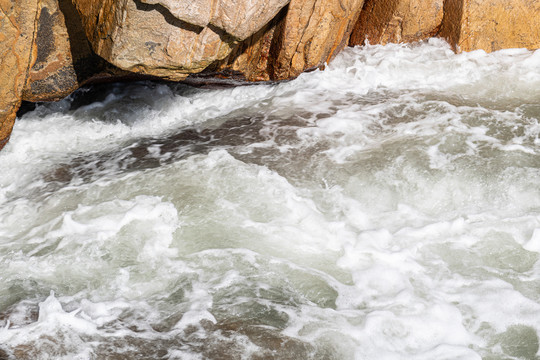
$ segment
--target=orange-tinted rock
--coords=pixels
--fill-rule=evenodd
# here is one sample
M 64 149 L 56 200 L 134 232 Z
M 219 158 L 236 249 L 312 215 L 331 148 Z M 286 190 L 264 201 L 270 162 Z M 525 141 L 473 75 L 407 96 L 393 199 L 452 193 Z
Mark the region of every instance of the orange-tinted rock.
M 212 17 L 214 0 L 194 0 L 188 1 L 166 0 L 140 0 L 144 3 L 154 5 L 159 4 L 166 8 L 173 16 L 180 20 L 196 26 L 203 27 L 208 26 Z
M 362 45 L 366 39 L 372 44 L 385 44 L 391 42 L 411 42 L 425 39 L 434 36 L 440 36 L 446 38 L 453 47 L 462 51 L 469 51 L 479 49 L 491 51 L 507 48 L 523 48 L 536 49 L 540 47 L 540 2 L 528 0 L 430 0 L 426 1 L 418 0 L 367 0 L 351 36 L 350 45 Z
M 290 0 L 214 0 L 212 17 L 210 21 L 210 24 L 224 31 L 239 40 L 243 40 L 251 36 L 263 28 L 269 22 L 273 19 L 282 8 L 290 2 Z
M 177 19 L 165 8 L 161 5 L 149 5 L 137 0 L 77 0 L 76 5 L 82 19 L 88 37 L 95 52 L 109 62 L 122 69 L 138 73 L 156 76 L 171 80 L 183 80 L 188 74 L 199 72 L 216 60 L 221 59 L 229 54 L 234 40 L 223 34 L 219 34 L 210 27 L 202 28 Z
M 34 36 L 38 18 L 38 0 L 0 0 L 0 72 L 3 76 L 0 76 L 0 149 L 7 143 L 13 127 L 17 111 L 20 105 L 22 93 L 25 85 L 29 68 L 35 59 L 34 42 Z
M 123 0 L 119 1 L 75 0 L 76 6 L 82 16 L 87 35 L 96 53 L 109 62 L 123 69 L 173 80 L 181 80 L 191 73 L 198 73 L 210 67 L 208 70 L 240 72 L 247 80 L 280 80 L 294 78 L 307 69 L 317 68 L 327 62 L 347 44 L 350 33 L 363 5 L 363 0 L 293 0 L 276 17 L 276 13 L 290 0 L 197 0 L 190 6 L 171 0 Z
M 271 77 L 276 80 L 289 79 L 297 76 L 305 70 L 318 67 L 329 61 L 342 49 L 347 45 L 350 34 L 363 6 L 364 0 L 292 0 L 284 21 L 277 27 L 275 36 L 277 39 L 275 58 L 273 58 L 273 73 Z
M 274 54 L 272 51 L 275 46 L 276 40 L 274 36 L 276 28 L 284 19 L 286 9 L 280 13 L 270 23 L 258 32 L 236 46 L 228 57 L 211 65 L 206 72 L 205 76 L 211 76 L 214 74 L 219 77 L 223 77 L 234 78 L 239 77 L 243 80 L 254 81 L 267 81 L 271 80 L 273 75 L 272 62 Z
M 236 49 L 227 60 L 225 65 L 218 66 L 219 70 L 229 69 L 242 74 L 250 81 L 291 79 L 299 75 L 304 71 L 322 66 L 329 61 L 341 50 L 347 45 L 349 37 L 363 4 L 363 0 L 346 0 L 341 2 L 332 0 L 292 0 L 288 7 L 281 12 L 267 27 L 248 39 Z
M 49 101 L 61 99 L 76 90 L 88 79 L 104 68 L 105 62 L 94 54 L 84 32 L 77 12 L 70 0 L 41 0 L 41 10 L 38 23 L 36 39 L 36 45 L 37 55 L 36 60 L 29 72 L 27 85 L 23 94 L 23 100 L 30 101 Z
M 443 18 L 443 0 L 367 0 L 353 31 L 349 42 L 351 46 L 364 44 L 366 40 L 373 44 L 380 44 L 419 41 L 436 35 L 441 25 Z
M 540 2 L 532 0 L 447 0 L 445 4 L 445 15 L 440 35 L 444 37 L 455 47 L 463 51 L 482 49 L 489 52 L 507 48 L 523 48 L 536 49 L 540 48 Z
M 291 0 L 193 0 L 189 1 L 167 0 L 140 0 L 144 3 L 151 4 L 159 4 L 169 10 L 171 14 L 178 19 L 193 25 L 204 27 L 211 25 L 240 40 L 244 40 L 258 31 L 273 18 Z
M 109 62 L 124 70 L 161 77 L 172 80 L 181 80 L 191 73 L 198 73 L 216 61 L 224 59 L 231 52 L 238 42 L 251 36 L 262 29 L 290 0 L 199 0 L 185 4 L 180 2 L 167 0 L 120 0 L 116 1 L 76 0 L 75 4 L 82 17 L 86 32 L 95 52 Z
M 268 81 L 274 79 L 273 73 L 271 53 L 276 25 L 280 22 L 276 19 L 267 27 L 245 41 L 242 44 L 234 55 L 230 68 L 234 71 L 242 73 L 247 81 Z

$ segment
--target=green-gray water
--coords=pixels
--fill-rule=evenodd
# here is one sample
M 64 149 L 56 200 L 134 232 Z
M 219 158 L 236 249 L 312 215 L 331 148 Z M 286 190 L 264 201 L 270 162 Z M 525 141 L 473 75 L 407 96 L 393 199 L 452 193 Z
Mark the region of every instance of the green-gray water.
M 18 119 L 12 139 L 0 156 L 0 359 L 442 359 L 539 359 L 540 311 L 540 51 L 510 50 L 487 54 L 481 51 L 456 55 L 443 42 L 434 39 L 424 44 L 375 46 L 345 50 L 325 71 L 312 72 L 286 83 L 217 90 L 196 89 L 178 85 L 142 83 L 84 90 L 59 103 L 44 105 Z

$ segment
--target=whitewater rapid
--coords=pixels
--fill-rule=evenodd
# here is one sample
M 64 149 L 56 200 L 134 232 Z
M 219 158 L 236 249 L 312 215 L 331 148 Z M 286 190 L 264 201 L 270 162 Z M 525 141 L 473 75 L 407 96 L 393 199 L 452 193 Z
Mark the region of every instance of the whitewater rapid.
M 99 86 L 82 90 L 60 102 L 41 105 L 17 119 L 11 140 L 0 155 L 0 359 L 502 359 L 540 359 L 540 50 L 511 49 L 488 54 L 482 51 L 455 54 L 444 41 L 433 39 L 418 44 L 356 47 L 345 50 L 324 70 L 304 74 L 294 81 L 219 89 L 198 89 L 176 84 L 139 83 Z

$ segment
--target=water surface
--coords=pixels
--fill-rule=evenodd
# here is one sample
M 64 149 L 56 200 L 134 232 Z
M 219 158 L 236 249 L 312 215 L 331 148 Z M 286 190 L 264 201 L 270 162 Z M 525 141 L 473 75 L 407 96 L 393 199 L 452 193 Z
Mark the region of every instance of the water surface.
M 301 75 L 298 79 L 276 85 L 257 85 L 218 90 L 196 89 L 181 85 L 140 83 L 82 90 L 59 103 L 42 105 L 18 119 L 12 138 L 0 156 L 0 359 L 539 359 L 540 301 L 540 51 L 507 50 L 489 54 L 479 51 L 455 55 L 443 41 L 432 40 L 420 44 L 376 46 L 346 49 L 326 70 Z

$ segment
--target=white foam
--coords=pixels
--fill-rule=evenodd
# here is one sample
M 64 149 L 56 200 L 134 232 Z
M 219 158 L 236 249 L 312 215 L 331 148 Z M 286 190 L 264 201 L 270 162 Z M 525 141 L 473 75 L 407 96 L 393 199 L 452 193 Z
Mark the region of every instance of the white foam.
M 476 359 L 504 354 L 503 345 L 492 345 L 513 325 L 527 326 L 531 334 L 540 331 L 537 293 L 540 262 L 538 167 L 540 125 L 536 105 L 540 96 L 539 51 L 509 50 L 489 54 L 479 51 L 455 55 L 441 39 L 418 44 L 357 47 L 343 51 L 324 71 L 314 71 L 287 83 L 220 90 L 195 90 L 160 84 L 115 85 L 103 100 L 69 111 L 73 99 L 41 107 L 19 119 L 11 141 L 0 154 L 0 260 L 3 265 L 0 292 L 0 342 L 11 349 L 23 344 L 40 356 L 39 344 L 52 333 L 65 343 L 52 341 L 51 349 L 61 349 L 69 359 L 111 355 L 102 349 L 118 346 L 124 351 L 157 356 L 151 349 L 165 349 L 168 358 L 202 358 L 200 343 L 232 347 L 241 357 L 273 349 L 262 340 L 263 329 L 304 357 L 306 348 L 315 359 L 330 354 L 341 359 Z M 210 137 L 191 140 L 189 157 L 172 145 L 187 127 L 194 127 Z

